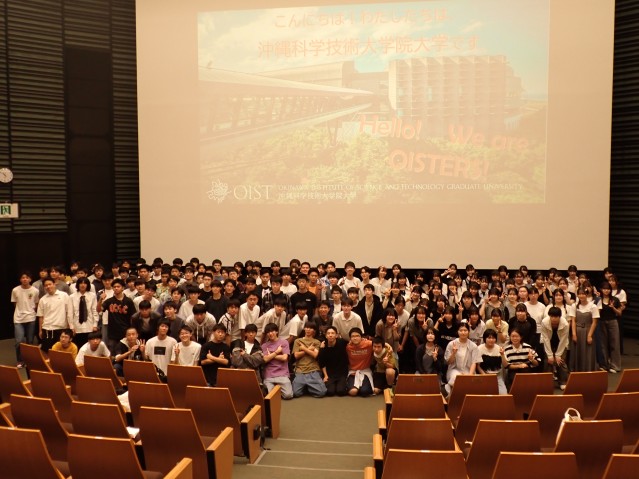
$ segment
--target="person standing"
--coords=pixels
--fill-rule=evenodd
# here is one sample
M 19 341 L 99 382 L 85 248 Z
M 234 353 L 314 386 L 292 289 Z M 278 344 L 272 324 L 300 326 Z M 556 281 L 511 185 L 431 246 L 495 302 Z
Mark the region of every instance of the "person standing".
M 106 293 L 102 293 L 98 302 L 98 311 L 104 311 L 103 322 L 107 322 L 107 346 L 109 350 L 114 351 L 119 341 L 125 337 L 126 331 L 132 324 L 131 319 L 135 311 L 135 307 L 133 301 L 124 294 L 124 282 L 120 279 L 116 279 L 112 281 L 113 296 L 107 299 Z
M 20 343 L 33 344 L 35 334 L 36 318 L 36 311 L 39 299 L 39 292 L 37 288 L 31 285 L 32 278 L 29 272 L 25 271 L 19 276 L 20 284 L 13 289 L 11 295 L 11 300 L 15 308 L 13 317 L 17 367 L 21 368 L 25 366 L 20 353 Z
M 52 278 L 48 277 L 42 281 L 46 294 L 39 300 L 36 314 L 39 322 L 39 337 L 41 340 L 41 349 L 45 354 L 59 339 L 60 335 L 64 329 L 72 329 L 73 309 L 70 297 L 65 293 L 57 290 L 55 281 Z

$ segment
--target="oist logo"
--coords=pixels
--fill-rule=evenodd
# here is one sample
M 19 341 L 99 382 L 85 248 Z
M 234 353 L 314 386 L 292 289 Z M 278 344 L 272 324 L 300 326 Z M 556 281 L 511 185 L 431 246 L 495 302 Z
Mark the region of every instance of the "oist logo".
M 212 200 L 216 200 L 219 204 L 226 199 L 230 191 L 228 184 L 221 182 L 218 178 L 218 180 L 212 182 L 212 188 L 207 192 L 208 198 Z

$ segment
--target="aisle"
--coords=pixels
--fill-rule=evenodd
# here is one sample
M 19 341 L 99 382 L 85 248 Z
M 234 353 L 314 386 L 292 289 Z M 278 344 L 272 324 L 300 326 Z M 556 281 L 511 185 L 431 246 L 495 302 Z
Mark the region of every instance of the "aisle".
M 242 460 L 236 457 L 233 478 L 248 479 L 270 477 L 298 479 L 326 477 L 330 474 L 331 479 L 349 479 L 362 477 L 364 467 L 372 464 L 372 436 L 376 431 L 376 418 L 377 410 L 383 408 L 383 400 L 381 396 L 368 398 L 330 398 L 316 399 L 305 397 L 283 402 L 280 439 L 266 439 L 266 449 L 255 464 L 249 466 Z

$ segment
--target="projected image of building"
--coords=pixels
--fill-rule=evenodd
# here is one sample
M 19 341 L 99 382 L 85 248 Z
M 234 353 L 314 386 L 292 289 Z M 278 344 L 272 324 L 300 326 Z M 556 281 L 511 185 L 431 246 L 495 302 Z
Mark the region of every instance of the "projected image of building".
M 515 75 L 505 56 L 465 56 L 459 57 L 418 58 L 391 61 L 389 67 L 389 100 L 398 117 L 422 121 L 424 132 L 430 136 L 441 137 L 446 136 L 450 125 L 461 125 L 474 128 L 488 134 L 498 134 L 516 127 L 522 115 L 524 103 L 522 96 L 524 91 L 520 78 Z

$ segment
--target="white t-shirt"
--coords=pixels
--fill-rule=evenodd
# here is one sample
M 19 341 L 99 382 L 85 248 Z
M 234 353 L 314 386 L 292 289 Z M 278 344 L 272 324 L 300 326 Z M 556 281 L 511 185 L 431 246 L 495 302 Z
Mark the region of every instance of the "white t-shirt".
M 77 365 L 84 365 L 84 356 L 105 357 L 110 357 L 110 352 L 104 342 L 100 342 L 96 350 L 92 351 L 90 347 L 90 343 L 86 343 L 80 348 L 76 357 L 75 361 Z
M 195 341 L 191 341 L 188 347 L 181 343 L 177 345 L 180 351 L 178 358 L 178 364 L 185 366 L 197 366 L 200 357 L 201 345 Z M 172 350 L 171 358 L 171 362 L 174 362 L 176 357 L 175 350 L 175 346 Z
M 538 301 L 536 304 L 532 304 L 528 301 L 524 303 L 530 316 L 534 319 L 537 325 L 536 333 L 541 334 L 541 324 L 542 320 L 545 316 L 546 305 Z
M 21 286 L 17 286 L 12 290 L 11 297 L 11 302 L 16 304 L 13 318 L 14 322 L 19 324 L 31 322 L 36 320 L 36 310 L 39 297 L 39 290 L 33 286 L 29 286 L 28 288 L 24 288 Z
M 156 336 L 147 341 L 145 349 L 145 352 L 148 358 L 159 368 L 166 374 L 170 360 L 177 342 L 174 338 L 168 336 L 163 340 L 161 340 Z
M 251 311 L 249 308 L 247 303 L 243 303 L 239 309 L 239 328 L 243 330 L 247 324 L 255 324 L 258 328 L 258 332 L 260 329 L 260 324 L 258 324 L 258 319 L 260 316 L 260 307 L 256 304 Z

